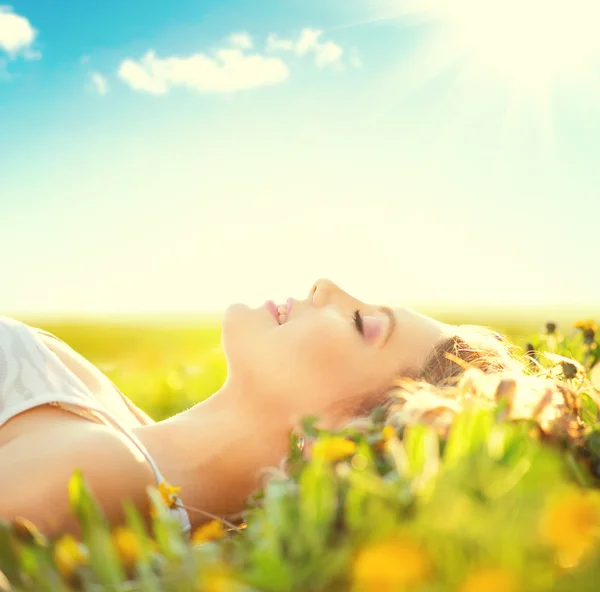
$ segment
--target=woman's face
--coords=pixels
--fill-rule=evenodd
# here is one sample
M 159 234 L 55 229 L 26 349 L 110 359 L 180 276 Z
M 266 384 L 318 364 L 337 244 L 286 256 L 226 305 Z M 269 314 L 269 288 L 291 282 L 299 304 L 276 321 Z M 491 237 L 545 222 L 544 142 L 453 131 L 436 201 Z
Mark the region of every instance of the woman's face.
M 237 386 L 245 393 L 258 393 L 270 403 L 277 401 L 286 404 L 291 412 L 298 415 L 336 412 L 352 414 L 362 407 L 372 406 L 380 396 L 392 386 L 395 376 L 417 375 L 436 342 L 449 332 L 449 326 L 405 308 L 393 309 L 359 301 L 330 281 L 324 279 L 316 281 L 305 300 L 289 299 L 287 309 L 279 307 L 286 314 L 278 318 L 274 302 L 254 309 L 241 304 L 230 305 L 224 316 L 222 342 L 229 369 L 228 382 Z

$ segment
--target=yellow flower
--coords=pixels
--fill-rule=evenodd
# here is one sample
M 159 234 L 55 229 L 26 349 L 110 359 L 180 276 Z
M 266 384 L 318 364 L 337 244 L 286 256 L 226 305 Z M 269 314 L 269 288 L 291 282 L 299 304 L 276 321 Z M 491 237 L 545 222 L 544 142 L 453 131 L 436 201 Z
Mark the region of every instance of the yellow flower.
M 587 320 L 582 320 L 575 322 L 573 326 L 583 331 L 591 331 L 595 333 L 598 329 L 597 325 L 594 321 L 590 319 L 585 319 Z
M 396 437 L 396 431 L 394 427 L 390 425 L 386 425 L 382 430 L 382 434 L 384 441 L 388 441 Z
M 201 544 L 210 541 L 222 538 L 226 532 L 221 521 L 217 520 L 213 520 L 198 527 L 194 532 L 191 538 L 191 542 L 194 544 Z
M 315 443 L 312 449 L 312 454 L 313 458 L 317 458 L 323 460 L 333 462 L 343 459 L 355 453 L 357 448 L 356 443 L 341 437 L 330 437 L 326 438 L 322 438 Z
M 136 535 L 130 528 L 124 527 L 119 527 L 114 530 L 112 537 L 114 545 L 121 559 L 125 565 L 130 565 L 135 563 L 139 559 L 141 552 L 140 544 Z
M 88 561 L 88 552 L 85 546 L 71 535 L 67 534 L 60 538 L 56 543 L 54 549 L 54 558 L 60 572 L 63 576 L 68 578 L 74 571 L 78 567 L 82 565 L 86 565 Z
M 579 490 L 572 490 L 550 503 L 542 515 L 540 527 L 542 537 L 556 552 L 559 565 L 566 568 L 571 567 L 577 564 L 593 544 L 600 531 L 600 510 L 599 497 L 596 492 L 587 492 Z
M 517 592 L 519 589 L 518 581 L 514 574 L 502 568 L 496 567 L 489 567 L 485 568 L 481 568 L 474 572 L 469 574 L 459 589 L 459 592 Z
M 360 550 L 354 561 L 353 568 L 353 578 L 359 589 L 369 592 L 394 592 L 401 586 L 411 586 L 422 582 L 428 577 L 431 567 L 429 558 L 421 548 L 410 540 L 400 537 L 396 537 L 365 547 Z
M 182 487 L 172 486 L 165 481 L 164 481 L 159 484 L 159 492 L 162 498 L 166 505 L 170 508 L 174 508 L 177 500 L 177 495 Z

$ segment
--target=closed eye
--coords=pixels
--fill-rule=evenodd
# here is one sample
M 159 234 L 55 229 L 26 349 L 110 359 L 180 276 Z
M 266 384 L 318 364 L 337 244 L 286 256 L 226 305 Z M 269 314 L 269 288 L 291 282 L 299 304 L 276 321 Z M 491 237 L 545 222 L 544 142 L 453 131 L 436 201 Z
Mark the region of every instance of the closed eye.
M 364 332 L 363 321 L 359 308 L 354 311 L 353 318 L 354 322 L 357 329 L 362 336 L 364 336 Z

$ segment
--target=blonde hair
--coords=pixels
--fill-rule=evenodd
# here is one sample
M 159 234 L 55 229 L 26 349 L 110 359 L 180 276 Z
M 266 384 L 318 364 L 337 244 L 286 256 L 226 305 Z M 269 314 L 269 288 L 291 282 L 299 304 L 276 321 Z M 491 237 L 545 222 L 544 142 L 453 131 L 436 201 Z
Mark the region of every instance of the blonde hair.
M 532 419 L 547 436 L 570 439 L 579 442 L 583 435 L 584 424 L 581 419 L 576 395 L 570 386 L 554 377 L 533 373 L 514 354 L 515 348 L 501 335 L 482 327 L 466 325 L 458 327 L 452 336 L 442 339 L 433 349 L 427 358 L 417 381 L 401 381 L 397 388 L 389 393 L 384 405 L 387 422 L 399 427 L 415 424 L 424 424 L 432 426 L 441 434 L 447 434 L 457 413 L 468 407 L 497 405 L 501 399 L 505 402 L 504 417 L 514 419 Z
M 454 335 L 445 338 L 436 345 L 426 359 L 418 379 L 436 386 L 448 385 L 456 381 L 468 367 L 474 367 L 486 373 L 513 372 L 524 373 L 524 366 L 513 357 L 513 348 L 502 335 L 486 328 L 472 325 L 462 325 L 457 327 Z

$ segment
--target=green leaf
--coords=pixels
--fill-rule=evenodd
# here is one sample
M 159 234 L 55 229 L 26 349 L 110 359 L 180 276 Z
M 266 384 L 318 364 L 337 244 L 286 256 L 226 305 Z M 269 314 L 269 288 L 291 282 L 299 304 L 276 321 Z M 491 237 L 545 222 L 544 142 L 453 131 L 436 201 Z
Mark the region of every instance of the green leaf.
M 179 522 L 171 513 L 169 509 L 164 502 L 158 490 L 153 487 L 148 487 L 148 494 L 156 510 L 156 516 L 153 520 L 153 530 L 158 545 L 161 551 L 170 560 L 180 561 L 185 556 L 191 553 L 191 547 L 187 544 Z
M 324 545 L 329 535 L 329 530 L 335 519 L 338 501 L 337 496 L 337 486 L 331 468 L 326 462 L 315 459 L 304 470 L 299 480 L 300 496 L 298 501 L 300 514 L 303 520 L 301 527 L 309 545 L 314 545 L 318 548 Z
M 486 409 L 473 409 L 461 413 L 456 416 L 448 437 L 444 451 L 444 462 L 445 466 L 452 466 L 457 463 L 460 459 L 485 446 L 490 435 L 494 424 L 494 414 L 492 410 Z
M 153 551 L 151 541 L 148 535 L 144 522 L 137 509 L 129 500 L 124 504 L 124 508 L 126 519 L 126 524 L 136 536 L 140 547 L 140 555 L 138 560 L 136 569 L 139 580 L 144 592 L 161 592 L 160 580 L 153 571 L 152 566 L 152 559 Z
M 19 583 L 21 579 L 18 557 L 15 546 L 8 523 L 2 521 L 0 524 L 0 571 L 3 572 L 9 581 L 15 584 Z
M 108 524 L 100 507 L 92 495 L 81 472 L 76 470 L 69 483 L 69 495 L 72 506 L 79 520 L 83 533 L 82 540 L 89 550 L 90 562 L 90 567 L 100 583 L 110 590 L 116 590 L 124 579 L 125 575 L 120 560 L 112 542 L 112 537 Z
M 312 438 L 316 437 L 318 433 L 318 429 L 316 428 L 316 424 L 320 418 L 313 416 L 308 416 L 301 419 L 301 423 L 303 431 L 306 435 L 308 437 Z
M 428 426 L 416 424 L 407 427 L 404 433 L 403 441 L 409 466 L 409 477 L 424 477 L 429 478 L 437 474 L 439 467 L 439 441 L 435 430 Z

